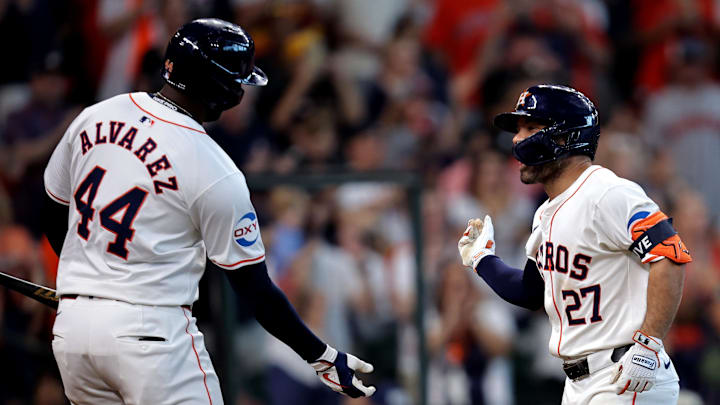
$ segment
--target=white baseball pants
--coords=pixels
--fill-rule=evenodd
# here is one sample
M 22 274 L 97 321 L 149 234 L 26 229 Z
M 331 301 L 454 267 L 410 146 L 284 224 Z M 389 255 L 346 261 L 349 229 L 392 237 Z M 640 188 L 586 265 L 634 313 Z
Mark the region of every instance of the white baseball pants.
M 195 319 L 188 308 L 135 305 L 118 301 L 79 296 L 74 299 L 61 299 L 53 330 L 54 338 L 52 342 L 53 351 L 58 364 L 67 397 L 76 405 L 99 405 L 122 404 L 127 405 L 184 404 L 223 405 L 223 400 L 218 379 L 205 346 L 203 336 L 197 329 Z
M 597 353 L 595 362 L 597 366 L 593 367 L 593 359 L 589 358 L 591 374 L 585 378 L 574 382 L 567 377 L 561 405 L 677 405 L 679 390 L 679 379 L 676 371 L 669 357 L 664 350 L 659 355 L 661 364 L 656 376 L 656 382 L 652 389 L 641 393 L 627 392 L 621 395 L 616 395 L 614 385 L 609 384 L 614 370 L 615 363 L 605 360 L 605 357 L 610 358 L 611 350 Z

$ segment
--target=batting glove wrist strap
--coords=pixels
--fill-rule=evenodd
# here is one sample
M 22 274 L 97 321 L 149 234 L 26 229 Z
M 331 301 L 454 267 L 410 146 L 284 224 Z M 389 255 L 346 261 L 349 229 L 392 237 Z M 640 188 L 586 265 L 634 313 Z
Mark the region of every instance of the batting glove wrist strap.
M 663 349 L 662 340 L 658 338 L 647 335 L 640 331 L 636 331 L 633 337 L 634 344 L 618 362 L 615 366 L 615 370 L 611 378 L 611 384 L 614 384 L 616 393 L 619 395 L 627 391 L 636 392 L 648 391 L 654 386 L 657 372 L 660 366 L 659 352 Z
M 310 364 L 315 370 L 316 372 L 320 372 L 324 371 L 329 368 L 333 365 L 337 357 L 338 351 L 332 347 L 327 344 L 324 353 L 314 362 Z
M 634 333 L 633 340 L 637 344 L 641 345 L 648 349 L 652 351 L 657 355 L 663 348 L 663 344 L 661 339 L 647 335 L 639 330 Z
M 370 364 L 365 362 L 350 354 L 340 352 L 328 345 L 324 353 L 314 362 L 310 363 L 323 384 L 324 384 L 334 391 L 355 398 L 373 395 L 376 389 L 372 386 L 367 387 L 363 385 L 362 381 L 357 378 L 356 371 L 364 373 L 371 373 L 375 368 Z
M 464 265 L 475 269 L 477 265 L 484 257 L 495 254 L 494 230 L 490 216 L 486 215 L 484 221 L 480 222 L 478 218 L 468 221 L 468 226 L 462 236 L 458 243 L 458 248 Z

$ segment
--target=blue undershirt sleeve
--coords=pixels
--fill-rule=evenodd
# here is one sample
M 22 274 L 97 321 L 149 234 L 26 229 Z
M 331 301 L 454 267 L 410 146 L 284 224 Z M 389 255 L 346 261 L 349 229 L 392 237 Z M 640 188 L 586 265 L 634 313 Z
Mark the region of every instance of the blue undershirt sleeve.
M 544 282 L 538 271 L 534 261 L 528 260 L 524 270 L 517 269 L 506 265 L 498 256 L 490 255 L 482 259 L 478 264 L 476 268 L 477 273 L 500 297 L 506 301 L 524 308 L 535 310 L 539 309 L 543 307 L 544 294 Z
M 262 327 L 271 334 L 289 346 L 305 360 L 309 362 L 315 361 L 324 353 L 326 346 L 303 322 L 284 294 L 272 281 L 268 275 L 264 261 L 235 270 L 225 272 L 234 290 L 242 301 L 251 311 Z

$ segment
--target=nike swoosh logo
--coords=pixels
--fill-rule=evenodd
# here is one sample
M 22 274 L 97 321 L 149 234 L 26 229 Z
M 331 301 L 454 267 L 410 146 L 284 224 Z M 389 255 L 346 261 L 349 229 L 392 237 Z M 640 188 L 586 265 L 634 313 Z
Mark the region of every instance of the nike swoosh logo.
M 665 362 L 664 365 L 666 369 L 669 369 L 669 367 L 671 363 L 669 360 L 666 364 Z
M 533 227 L 531 231 L 531 233 L 535 231 L 539 226 L 538 224 L 537 226 Z
M 329 378 L 330 373 L 324 373 L 323 376 L 324 379 L 329 382 L 342 388 L 351 388 L 347 386 L 344 386 L 333 381 Z

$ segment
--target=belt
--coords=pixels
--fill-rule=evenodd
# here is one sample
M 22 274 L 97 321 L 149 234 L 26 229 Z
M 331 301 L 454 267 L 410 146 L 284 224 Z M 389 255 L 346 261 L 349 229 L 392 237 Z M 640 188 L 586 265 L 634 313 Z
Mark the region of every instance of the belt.
M 78 298 L 79 297 L 85 297 L 91 299 L 96 299 L 96 298 L 100 299 L 104 299 L 104 298 L 92 296 L 88 296 L 76 294 L 64 294 L 59 298 L 64 299 L 71 299 L 73 300 Z M 190 305 L 181 305 L 181 309 L 182 308 L 190 310 L 192 309 Z
M 610 350 L 604 350 L 593 353 L 587 357 L 573 362 L 567 362 L 563 363 L 563 370 L 570 380 L 576 381 L 581 379 L 598 370 L 618 361 L 630 348 L 633 344 L 629 344 Z
M 59 298 L 64 299 L 73 299 L 73 300 L 79 297 L 81 295 L 75 294 L 64 294 Z M 92 296 L 83 296 L 93 300 L 96 297 Z

